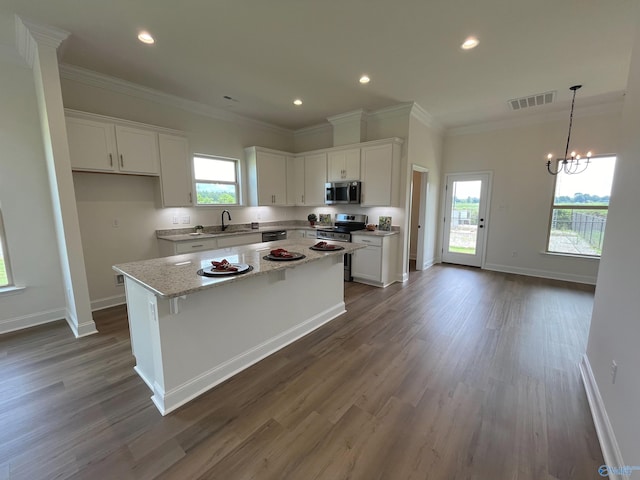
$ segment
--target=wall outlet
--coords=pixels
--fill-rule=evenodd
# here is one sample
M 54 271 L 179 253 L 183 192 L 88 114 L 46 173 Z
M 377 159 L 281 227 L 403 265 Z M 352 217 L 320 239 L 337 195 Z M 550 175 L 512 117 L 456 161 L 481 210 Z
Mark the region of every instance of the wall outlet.
M 179 217 L 177 216 L 173 216 L 172 221 L 173 224 L 179 224 Z
M 186 215 L 182 217 L 182 224 L 189 224 L 190 222 L 190 216 Z
M 616 379 L 617 375 L 618 366 L 616 361 L 614 360 L 612 360 L 611 365 L 611 370 L 612 384 L 615 384 Z
M 121 274 L 115 274 L 115 285 L 118 286 L 123 286 L 124 284 L 124 276 Z

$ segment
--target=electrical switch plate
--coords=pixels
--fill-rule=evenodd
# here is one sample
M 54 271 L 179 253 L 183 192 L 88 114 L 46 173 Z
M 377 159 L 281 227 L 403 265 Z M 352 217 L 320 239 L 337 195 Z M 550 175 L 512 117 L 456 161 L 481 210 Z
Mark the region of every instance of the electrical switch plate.
M 177 216 L 173 216 L 172 223 L 174 224 L 178 224 L 179 222 L 179 217 Z
M 118 228 L 120 226 L 120 222 L 118 218 L 114 218 L 112 224 L 112 225 L 114 228 Z
M 182 224 L 189 224 L 190 222 L 190 216 L 183 216 L 182 219 Z

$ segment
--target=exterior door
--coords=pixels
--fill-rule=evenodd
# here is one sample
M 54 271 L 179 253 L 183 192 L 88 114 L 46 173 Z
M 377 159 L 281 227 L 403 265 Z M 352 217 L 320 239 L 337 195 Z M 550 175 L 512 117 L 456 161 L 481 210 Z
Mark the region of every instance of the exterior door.
M 448 263 L 452 263 L 477 267 L 481 267 L 483 263 L 488 222 L 486 214 L 488 210 L 487 205 L 491 178 L 489 173 L 481 173 L 479 174 L 451 174 L 446 176 L 445 195 L 445 210 L 442 261 Z

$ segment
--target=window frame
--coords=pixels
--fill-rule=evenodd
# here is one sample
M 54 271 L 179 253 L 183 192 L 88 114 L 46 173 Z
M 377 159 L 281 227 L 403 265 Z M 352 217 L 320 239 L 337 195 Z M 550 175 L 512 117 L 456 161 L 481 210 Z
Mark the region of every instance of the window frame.
M 7 284 L 0 285 L 0 290 L 5 289 L 11 288 L 15 286 L 12 272 L 11 265 L 6 238 L 6 232 L 4 228 L 4 224 L 1 206 L 0 208 L 0 248 L 2 249 L 6 274 L 7 278 Z
M 236 158 L 219 156 L 217 155 L 194 153 L 191 160 L 193 186 L 193 190 L 195 195 L 194 207 L 209 207 L 232 206 L 242 206 L 241 173 L 240 160 Z M 205 180 L 196 178 L 195 159 L 197 158 L 233 162 L 235 171 L 236 182 L 231 182 L 219 180 Z M 231 185 L 235 186 L 236 196 L 236 203 L 218 203 L 202 204 L 198 203 L 198 195 L 197 184 L 221 185 Z
M 592 259 L 600 259 L 602 254 L 573 253 L 550 250 L 551 233 L 553 222 L 553 215 L 555 210 L 598 210 L 607 211 L 608 215 L 609 205 L 583 205 L 555 203 L 557 183 L 559 175 L 566 175 L 560 172 L 558 175 L 554 175 L 554 179 L 552 193 L 552 200 L 550 205 L 548 225 L 546 239 L 546 246 L 544 250 L 546 254 L 572 257 L 576 257 Z M 591 161 L 601 158 L 614 158 L 617 163 L 617 154 L 603 154 L 591 157 Z M 559 158 L 558 163 L 563 162 Z M 614 176 L 615 174 L 615 165 L 614 167 Z M 606 232 L 606 224 L 605 229 Z

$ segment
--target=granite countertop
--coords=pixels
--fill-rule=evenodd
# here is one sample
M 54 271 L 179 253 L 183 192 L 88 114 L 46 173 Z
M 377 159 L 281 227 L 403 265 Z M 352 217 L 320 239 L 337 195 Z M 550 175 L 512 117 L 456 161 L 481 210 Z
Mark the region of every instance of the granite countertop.
M 233 225 L 227 230 L 223 231 L 219 230 L 200 234 L 190 233 L 171 233 L 171 230 L 162 230 L 156 231 L 156 237 L 159 239 L 175 242 L 191 241 L 206 238 L 217 238 L 231 236 L 244 235 L 285 230 L 289 231 L 294 230 L 316 230 L 319 226 L 311 227 L 309 224 L 297 226 L 287 225 L 282 226 L 274 225 L 266 226 L 255 229 L 244 227 L 239 228 Z M 176 231 L 181 232 L 181 230 Z
M 371 231 L 367 230 L 358 230 L 351 233 L 353 234 L 371 236 L 380 236 L 382 237 L 386 236 L 390 236 L 399 234 L 399 230 L 384 231 L 378 230 Z
M 318 241 L 314 239 L 298 239 L 262 243 L 173 256 L 115 265 L 114 270 L 139 283 L 156 295 L 165 298 L 172 298 L 234 282 L 239 282 L 254 276 L 295 267 L 301 264 L 315 261 L 325 257 L 349 253 L 367 246 L 353 243 L 335 243 L 345 249 L 325 252 L 308 249 Z M 199 269 L 211 267 L 211 260 L 221 260 L 226 259 L 231 263 L 241 263 L 251 265 L 253 270 L 246 273 L 220 277 L 204 277 L 196 274 Z M 262 258 L 275 248 L 284 248 L 288 251 L 302 253 L 306 258 L 294 261 L 271 261 Z

